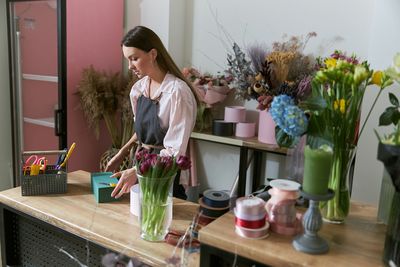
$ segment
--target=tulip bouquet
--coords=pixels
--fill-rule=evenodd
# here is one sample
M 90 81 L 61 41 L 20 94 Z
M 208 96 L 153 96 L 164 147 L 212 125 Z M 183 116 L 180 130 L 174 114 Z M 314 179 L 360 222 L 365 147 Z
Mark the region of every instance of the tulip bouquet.
M 173 182 L 178 171 L 190 168 L 191 163 L 187 156 L 161 156 L 157 154 L 151 154 L 145 149 L 140 151 L 135 155 L 137 172 L 140 189 L 141 210 L 140 214 L 141 230 L 141 237 L 146 240 L 153 241 L 158 241 L 163 240 L 168 231 L 168 228 L 172 218 L 168 215 L 172 213 L 172 201 L 170 193 L 172 188 Z

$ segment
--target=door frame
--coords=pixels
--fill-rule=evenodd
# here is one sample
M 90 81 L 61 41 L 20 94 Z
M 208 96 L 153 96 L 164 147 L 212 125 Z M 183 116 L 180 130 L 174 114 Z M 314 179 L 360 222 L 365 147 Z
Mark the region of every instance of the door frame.
M 67 147 L 67 91 L 66 44 L 66 0 L 56 0 L 57 4 L 57 43 L 58 95 L 58 108 L 55 112 L 54 116 L 55 130 L 55 135 L 59 137 L 58 149 L 63 149 Z M 14 41 L 11 37 L 15 27 L 11 23 L 11 15 L 10 4 L 16 2 L 41 1 L 39 0 L 6 0 L 7 16 L 7 27 L 8 43 L 9 65 L 10 89 L 10 96 L 12 139 L 13 187 L 19 186 L 20 180 L 20 176 L 22 173 L 22 152 L 19 138 L 20 133 L 19 120 L 19 115 L 17 109 L 17 101 L 18 101 L 15 90 L 17 86 L 14 77 L 14 73 L 13 69 L 15 68 L 13 61 Z

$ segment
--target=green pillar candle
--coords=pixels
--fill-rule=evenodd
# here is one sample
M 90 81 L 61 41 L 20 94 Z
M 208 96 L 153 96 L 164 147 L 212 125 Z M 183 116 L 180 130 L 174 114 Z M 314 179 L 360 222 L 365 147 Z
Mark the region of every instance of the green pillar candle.
M 324 195 L 327 193 L 328 187 L 329 178 L 332 165 L 332 157 L 333 153 L 331 147 L 324 145 L 317 149 L 312 149 L 308 146 L 305 147 L 304 155 L 305 154 L 304 166 L 303 185 L 302 184 L 303 191 L 309 194 L 320 195 Z

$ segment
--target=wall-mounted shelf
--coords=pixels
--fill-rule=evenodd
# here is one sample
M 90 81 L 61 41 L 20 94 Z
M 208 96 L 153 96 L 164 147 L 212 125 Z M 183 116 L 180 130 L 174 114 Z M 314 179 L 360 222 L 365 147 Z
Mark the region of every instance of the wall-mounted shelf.
M 24 117 L 24 122 L 31 123 L 37 125 L 53 128 L 55 127 L 54 118 L 55 117 L 43 118 L 36 119 Z
M 53 82 L 57 83 L 58 81 L 58 77 L 56 76 L 41 75 L 29 74 L 22 74 L 23 79 L 30 80 L 45 81 L 49 82 Z

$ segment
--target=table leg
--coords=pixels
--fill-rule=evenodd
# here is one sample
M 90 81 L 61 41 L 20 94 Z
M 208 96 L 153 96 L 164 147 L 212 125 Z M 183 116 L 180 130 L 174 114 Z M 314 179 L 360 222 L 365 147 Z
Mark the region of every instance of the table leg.
M 252 190 L 252 192 L 253 192 L 257 190 L 261 183 L 261 174 L 262 156 L 262 152 L 257 150 L 253 150 L 254 161 L 253 170 Z
M 238 190 L 238 194 L 237 197 L 241 197 L 245 195 L 246 187 L 246 178 L 247 168 L 248 152 L 248 148 L 244 147 L 241 147 L 240 149 L 240 153 L 239 172 Z

